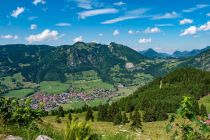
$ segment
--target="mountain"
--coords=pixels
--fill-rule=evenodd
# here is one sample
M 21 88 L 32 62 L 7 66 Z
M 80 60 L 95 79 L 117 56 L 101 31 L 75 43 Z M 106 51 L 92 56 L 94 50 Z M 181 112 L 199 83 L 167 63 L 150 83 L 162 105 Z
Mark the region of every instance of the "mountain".
M 11 75 L 19 71 L 23 68 L 32 64 L 32 63 L 36 63 L 41 59 L 47 55 L 48 53 L 54 49 L 55 49 L 55 47 L 44 45 L 30 45 L 18 44 L 15 44 L 11 45 L 0 45 L 0 77 Z
M 171 56 L 177 58 L 186 58 L 195 56 L 205 51 L 210 49 L 210 46 L 207 47 L 203 49 L 195 49 L 191 51 L 182 51 L 184 52 L 179 51 L 175 51 Z
M 114 84 L 137 85 L 143 85 L 151 81 L 155 77 L 165 76 L 168 73 L 178 68 L 187 67 L 193 67 L 206 70 L 210 70 L 210 50 L 206 48 L 199 51 L 203 51 L 194 57 L 178 59 L 169 57 L 164 54 L 158 53 L 151 49 L 146 51 L 141 54 L 126 46 L 114 43 L 113 42 L 108 45 L 93 43 L 78 42 L 72 45 L 53 46 L 41 45 L 26 45 L 22 44 L 6 45 L 0 45 L 0 77 L 11 76 L 17 73 L 21 73 L 25 80 L 31 82 L 38 83 L 42 81 L 59 81 L 64 82 L 67 80 L 72 80 L 70 75 L 74 75 L 80 73 L 93 70 L 101 80 Z M 161 57 L 161 59 L 153 59 Z
M 191 58 L 186 59 L 178 66 L 183 67 L 192 67 L 200 69 L 207 71 L 210 71 L 210 50 L 202 50 L 204 51 L 199 54 Z
M 144 51 L 140 51 L 140 55 L 141 54 L 146 57 L 151 59 L 158 58 L 168 58 L 171 56 L 169 54 L 165 53 L 159 53 L 154 50 L 151 48 L 148 49 Z
M 23 45 L 19 44 L 11 45 L 4 45 L 0 46 L 0 71 L 1 69 L 0 76 L 2 77 L 16 73 L 21 72 L 27 81 L 32 81 L 38 83 L 42 81 L 57 81 L 66 82 L 68 74 L 91 70 L 94 70 L 102 80 L 112 83 L 130 83 L 135 80 L 136 76 L 135 75 L 141 71 L 137 70 L 130 70 L 138 64 L 145 60 L 146 58 L 137 52 L 126 46 L 114 43 L 110 43 L 109 45 L 106 45 L 94 43 L 87 43 L 79 42 L 72 45 L 66 45 L 54 47 L 50 46 L 40 45 Z

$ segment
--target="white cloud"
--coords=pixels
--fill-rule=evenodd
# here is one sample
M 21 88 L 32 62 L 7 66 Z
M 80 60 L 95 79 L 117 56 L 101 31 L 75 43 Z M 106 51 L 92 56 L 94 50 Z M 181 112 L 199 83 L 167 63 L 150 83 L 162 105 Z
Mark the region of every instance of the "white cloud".
M 101 22 L 101 24 L 111 24 L 123 21 L 127 20 L 140 18 L 140 16 L 122 16 L 124 17 L 120 17 L 113 19 Z
M 193 12 L 197 10 L 202 9 L 210 6 L 206 4 L 199 4 L 194 7 L 187 9 L 183 10 L 183 12 L 188 13 Z
M 105 35 L 102 33 L 97 34 L 100 36 L 101 36 Z
M 208 21 L 208 22 L 200 26 L 201 27 L 192 26 L 184 30 L 180 35 L 180 36 L 193 35 L 200 31 L 209 31 L 210 29 L 210 21 Z
M 162 27 L 167 27 L 174 26 L 174 24 L 155 24 L 155 26 Z
M 57 31 L 53 30 L 52 31 L 48 29 L 45 29 L 42 33 L 34 35 L 31 35 L 25 39 L 30 43 L 37 42 L 39 42 L 47 40 L 54 40 L 58 39 L 58 35 L 59 33 Z
M 113 32 L 113 36 L 116 36 L 120 34 L 121 33 L 117 30 L 114 30 Z
M 141 44 L 151 43 L 152 41 L 152 39 L 150 38 L 140 38 L 138 42 Z
M 25 11 L 25 8 L 23 7 L 17 7 L 17 9 L 12 11 L 11 16 L 16 18 Z
M 193 22 L 193 20 L 189 19 L 184 19 L 179 21 L 180 25 L 188 24 L 192 24 Z
M 85 9 L 92 9 L 93 8 L 92 5 L 91 0 L 76 0 L 78 3 L 78 7 Z
M 33 30 L 37 29 L 38 26 L 35 24 L 31 24 L 30 29 Z
M 113 3 L 113 5 L 117 6 L 121 6 L 126 5 L 126 3 L 121 1 Z
M 74 43 L 78 42 L 82 42 L 83 40 L 83 36 L 78 36 L 80 37 L 75 37 L 77 38 L 73 39 L 73 42 L 76 42 Z
M 129 30 L 128 33 L 129 34 L 133 34 L 136 33 L 132 30 Z
M 210 22 L 209 20 L 206 24 L 202 25 L 197 29 L 200 31 L 206 31 L 210 30 Z
M 64 27 L 69 26 L 71 26 L 71 23 L 66 23 L 62 22 L 64 23 L 57 23 L 56 26 Z
M 4 35 L 0 36 L 0 38 L 5 39 L 14 39 L 14 40 L 18 39 L 18 36 L 17 35 L 13 35 L 7 34 L 9 35 Z
M 149 10 L 150 9 L 143 8 L 139 8 L 141 9 L 136 9 L 131 11 L 125 12 L 127 13 L 123 16 L 122 16 L 112 19 L 101 22 L 101 24 L 111 24 L 121 22 L 127 20 L 135 19 L 140 18 L 144 18 L 148 16 L 144 16 L 141 14 L 143 14 Z
M 157 33 L 162 31 L 157 27 L 152 28 L 148 27 L 144 32 L 145 33 Z
M 210 13 L 205 14 L 208 16 L 210 16 Z
M 197 31 L 198 31 L 196 26 L 192 26 L 188 28 L 183 31 L 180 35 L 180 36 L 193 35 L 197 33 Z
M 174 11 L 170 13 L 166 13 L 163 15 L 156 15 L 152 18 L 155 20 L 162 19 L 170 19 L 179 17 L 179 15 Z
M 41 4 L 45 4 L 47 2 L 44 0 L 34 0 L 33 3 L 34 5 L 38 5 L 40 3 Z
M 79 12 L 79 17 L 82 19 L 84 19 L 88 17 L 100 15 L 107 14 L 113 14 L 118 12 L 118 10 L 113 8 L 107 8 L 103 9 L 98 9 L 92 10 L 84 11 L 80 13 Z

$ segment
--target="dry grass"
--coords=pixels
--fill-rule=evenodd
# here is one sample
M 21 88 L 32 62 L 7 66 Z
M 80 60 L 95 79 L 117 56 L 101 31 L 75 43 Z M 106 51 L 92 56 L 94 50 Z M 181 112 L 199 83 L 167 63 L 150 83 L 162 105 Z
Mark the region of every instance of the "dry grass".
M 117 133 L 121 132 L 126 133 L 130 135 L 135 137 L 135 139 L 146 140 L 146 139 L 157 140 L 167 140 L 168 138 L 167 133 L 166 135 L 165 127 L 167 123 L 167 121 L 148 122 L 143 122 L 143 133 L 139 132 L 135 132 L 130 129 L 130 125 L 129 123 L 125 125 L 120 125 L 114 126 L 112 122 L 100 122 L 96 120 L 97 116 L 96 112 L 94 112 L 95 120 L 94 122 L 89 122 L 92 128 L 93 132 L 100 134 L 103 136 L 114 135 Z M 61 131 L 65 129 L 67 121 L 68 121 L 67 117 L 61 118 L 61 123 L 57 123 L 56 121 L 56 117 L 54 116 L 49 116 L 42 119 L 45 121 L 43 122 L 51 124 L 54 128 Z M 85 113 L 80 113 L 78 114 L 72 114 L 72 116 L 73 118 L 78 117 L 80 122 L 85 120 Z

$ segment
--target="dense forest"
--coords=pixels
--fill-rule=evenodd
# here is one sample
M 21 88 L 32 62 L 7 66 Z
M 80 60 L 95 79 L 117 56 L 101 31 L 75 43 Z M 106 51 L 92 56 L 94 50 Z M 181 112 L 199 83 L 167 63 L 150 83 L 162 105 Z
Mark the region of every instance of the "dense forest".
M 140 88 L 128 97 L 123 98 L 117 102 L 120 107 L 127 112 L 132 112 L 137 105 L 144 112 L 146 121 L 150 121 L 163 120 L 167 118 L 166 113 L 172 113 L 176 111 L 183 96 L 187 96 L 192 97 L 193 101 L 193 108 L 199 115 L 199 106 L 197 100 L 204 96 L 208 94 L 210 90 L 210 72 L 206 72 L 199 70 L 191 68 L 182 68 L 175 71 L 162 78 L 158 78 L 149 84 L 145 86 Z

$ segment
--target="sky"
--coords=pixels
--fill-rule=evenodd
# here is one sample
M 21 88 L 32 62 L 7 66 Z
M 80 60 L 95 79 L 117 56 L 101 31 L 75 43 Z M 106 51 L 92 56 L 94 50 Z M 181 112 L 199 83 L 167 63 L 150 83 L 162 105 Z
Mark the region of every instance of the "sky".
M 126 45 L 138 51 L 152 48 L 157 51 L 171 53 L 176 50 L 184 51 L 185 50 L 200 49 L 210 45 L 210 0 L 143 0 L 0 0 L 0 44 L 45 44 L 55 46 L 73 44 L 78 41 L 89 42 L 95 42 L 105 44 L 113 42 Z

